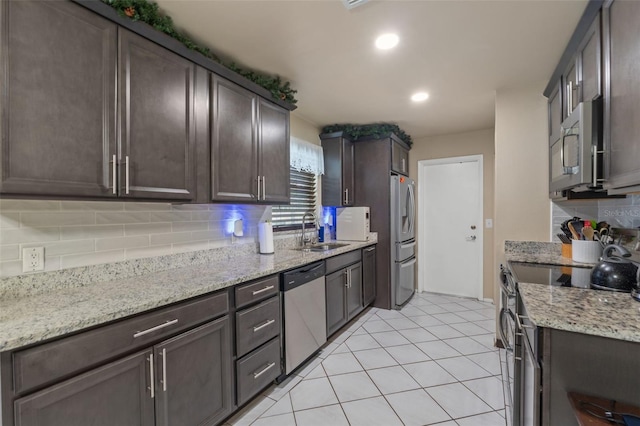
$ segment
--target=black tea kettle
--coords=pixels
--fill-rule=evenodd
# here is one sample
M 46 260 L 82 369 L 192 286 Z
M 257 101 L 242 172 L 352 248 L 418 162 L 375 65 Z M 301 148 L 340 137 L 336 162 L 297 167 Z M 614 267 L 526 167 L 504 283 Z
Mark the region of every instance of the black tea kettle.
M 622 292 L 631 292 L 637 285 L 638 266 L 628 258 L 631 256 L 630 252 L 622 246 L 612 244 L 605 247 L 600 262 L 592 269 L 591 276 L 591 287 L 595 289 Z

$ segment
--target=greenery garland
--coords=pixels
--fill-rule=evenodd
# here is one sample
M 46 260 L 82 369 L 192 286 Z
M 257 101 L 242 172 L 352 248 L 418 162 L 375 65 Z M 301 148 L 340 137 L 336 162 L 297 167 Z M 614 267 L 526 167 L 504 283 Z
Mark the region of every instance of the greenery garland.
M 171 17 L 162 15 L 157 4 L 147 0 L 100 0 L 117 10 L 120 15 L 129 18 L 134 21 L 141 21 L 177 40 L 190 49 L 200 53 L 206 57 L 219 63 L 271 92 L 272 96 L 277 99 L 296 105 L 297 101 L 294 95 L 298 91 L 291 88 L 289 81 L 283 82 L 279 76 L 273 77 L 265 75 L 249 70 L 245 70 L 241 68 L 234 63 L 228 64 L 223 63 L 218 56 L 213 53 L 209 48 L 201 46 L 196 43 L 188 37 L 176 30 Z
M 413 142 L 411 136 L 394 124 L 384 123 L 373 123 L 371 124 L 362 125 L 350 124 L 339 124 L 329 125 L 322 128 L 322 133 L 327 133 L 342 132 L 353 141 L 366 137 L 373 137 L 378 139 L 387 135 L 392 132 L 411 147 Z

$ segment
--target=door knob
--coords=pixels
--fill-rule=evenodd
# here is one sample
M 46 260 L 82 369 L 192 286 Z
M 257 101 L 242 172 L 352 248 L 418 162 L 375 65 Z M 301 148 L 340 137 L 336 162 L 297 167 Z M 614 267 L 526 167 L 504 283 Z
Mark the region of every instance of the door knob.
M 474 241 L 476 240 L 476 236 L 474 235 L 470 236 L 465 239 L 468 241 Z

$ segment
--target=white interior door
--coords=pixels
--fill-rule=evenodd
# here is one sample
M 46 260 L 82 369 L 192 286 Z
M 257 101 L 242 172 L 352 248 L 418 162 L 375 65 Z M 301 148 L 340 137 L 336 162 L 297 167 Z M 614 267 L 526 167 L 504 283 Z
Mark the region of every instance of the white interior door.
M 418 218 L 419 238 L 419 290 L 482 299 L 482 258 L 483 254 L 482 233 L 483 218 L 482 213 L 482 156 L 472 156 L 433 160 L 419 161 L 419 214 Z

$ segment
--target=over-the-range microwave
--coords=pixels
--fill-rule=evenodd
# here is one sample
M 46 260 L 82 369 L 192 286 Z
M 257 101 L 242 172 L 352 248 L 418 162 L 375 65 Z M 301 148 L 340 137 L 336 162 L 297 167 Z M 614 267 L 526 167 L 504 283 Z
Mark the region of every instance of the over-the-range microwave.
M 549 157 L 549 189 L 551 193 L 566 190 L 580 191 L 597 190 L 602 188 L 604 165 L 604 158 L 602 134 L 602 99 L 581 102 L 566 119 L 562 122 L 560 135 L 557 140 L 550 140 Z

